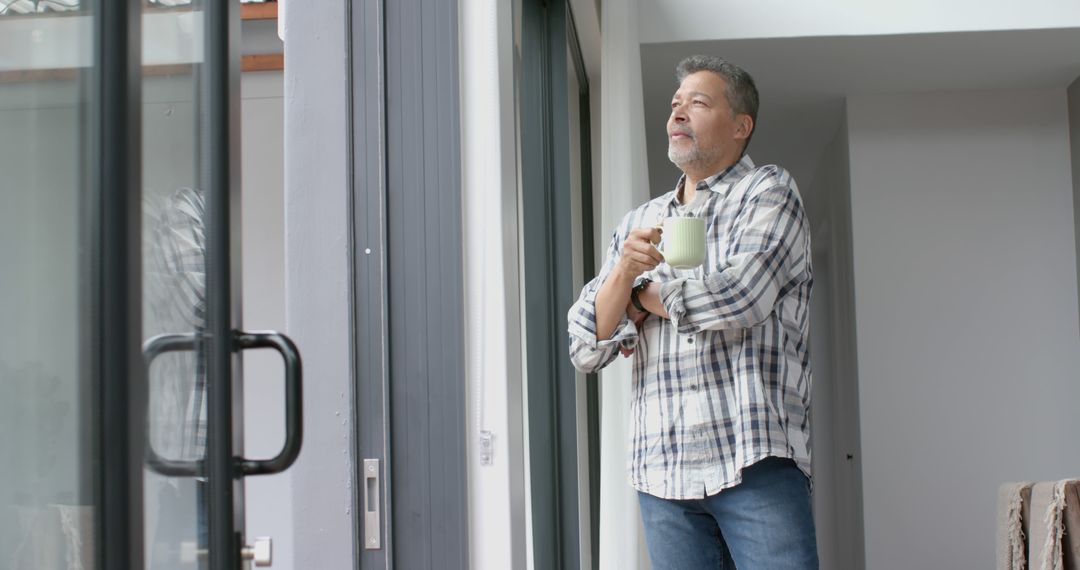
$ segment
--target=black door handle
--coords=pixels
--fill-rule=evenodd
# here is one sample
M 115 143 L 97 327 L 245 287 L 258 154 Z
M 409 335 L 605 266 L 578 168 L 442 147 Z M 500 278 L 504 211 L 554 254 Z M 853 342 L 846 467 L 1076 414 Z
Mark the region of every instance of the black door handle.
M 235 457 L 237 476 L 260 475 L 278 473 L 287 469 L 294 463 L 300 452 L 303 434 L 302 403 L 302 362 L 296 346 L 287 336 L 276 332 L 246 332 L 234 331 L 234 351 L 261 348 L 273 348 L 283 356 L 285 366 L 286 424 L 285 442 L 280 452 L 271 459 L 255 460 Z M 143 356 L 147 375 L 153 361 L 164 352 L 194 351 L 202 340 L 201 336 L 194 333 L 160 334 L 147 340 L 143 346 Z M 156 472 L 169 477 L 190 477 L 203 475 L 203 461 L 176 460 L 163 457 L 154 448 L 148 438 L 145 452 L 147 465 Z
M 190 351 L 195 351 L 200 341 L 200 335 L 193 333 L 179 333 L 175 334 L 163 334 L 152 337 L 144 342 L 143 349 L 144 366 L 148 378 L 152 362 L 160 355 L 167 352 Z M 203 475 L 203 460 L 177 460 L 165 458 L 156 452 L 149 437 L 146 439 L 145 460 L 149 468 L 162 475 L 172 477 L 190 477 Z
M 235 332 L 235 351 L 259 348 L 271 348 L 277 350 L 283 358 L 285 366 L 286 424 L 285 442 L 280 452 L 274 458 L 263 460 L 239 458 L 237 466 L 241 476 L 279 473 L 289 468 L 295 461 L 301 449 L 303 432 L 302 425 L 302 364 L 299 352 L 291 339 L 281 333 L 270 331 L 266 332 Z

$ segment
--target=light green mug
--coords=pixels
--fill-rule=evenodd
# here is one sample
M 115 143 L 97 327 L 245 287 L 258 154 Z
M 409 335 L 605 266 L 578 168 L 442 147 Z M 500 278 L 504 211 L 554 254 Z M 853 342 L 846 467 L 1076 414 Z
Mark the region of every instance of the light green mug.
M 696 217 L 671 217 L 665 219 L 663 223 L 662 241 L 658 248 L 664 256 L 667 263 L 674 268 L 683 269 L 697 267 L 705 261 L 705 219 Z

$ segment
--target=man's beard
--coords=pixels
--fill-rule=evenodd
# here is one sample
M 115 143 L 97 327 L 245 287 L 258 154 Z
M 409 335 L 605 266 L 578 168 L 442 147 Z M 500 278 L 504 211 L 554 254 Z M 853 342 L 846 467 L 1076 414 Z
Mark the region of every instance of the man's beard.
M 718 152 L 717 151 L 709 152 L 704 151 L 697 145 L 696 140 L 691 140 L 692 144 L 690 148 L 683 150 L 677 150 L 673 144 L 669 141 L 668 157 L 670 161 L 683 170 L 687 167 L 697 164 L 705 163 L 713 159 Z
M 689 149 L 677 150 L 673 144 L 669 143 L 668 156 L 669 160 L 677 166 L 689 165 L 695 163 L 703 158 L 703 154 L 695 142 Z

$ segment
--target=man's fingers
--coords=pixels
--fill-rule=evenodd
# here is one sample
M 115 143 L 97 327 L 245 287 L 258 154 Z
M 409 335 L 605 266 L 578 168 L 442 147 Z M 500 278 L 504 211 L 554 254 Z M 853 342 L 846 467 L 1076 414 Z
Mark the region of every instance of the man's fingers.
M 624 249 L 627 253 L 637 253 L 649 257 L 657 264 L 664 261 L 664 258 L 662 254 L 655 246 L 650 243 L 642 241 L 632 241 L 627 243 Z
M 662 226 L 656 226 L 648 228 L 648 241 L 653 244 L 659 244 L 662 236 Z
M 629 237 L 623 247 L 632 247 L 638 249 L 651 255 L 659 262 L 663 261 L 663 255 L 654 247 L 660 242 L 662 234 L 662 228 L 658 226 L 653 227 L 635 228 L 630 233 Z
M 642 267 L 642 271 L 654 270 L 661 260 L 659 260 L 648 254 L 640 251 L 633 250 L 626 253 L 625 256 L 632 262 Z
M 654 244 L 659 243 L 662 233 L 662 228 L 658 226 L 652 227 L 644 227 L 632 229 L 629 235 L 630 238 L 639 240 Z
M 636 275 L 655 269 L 664 259 L 663 255 L 652 243 L 658 242 L 661 234 L 661 229 L 654 227 L 632 229 L 622 248 L 623 252 L 621 263 L 625 269 Z
M 649 244 L 645 250 L 644 254 L 645 253 L 653 259 L 658 264 L 664 261 L 664 257 L 657 247 L 651 244 Z

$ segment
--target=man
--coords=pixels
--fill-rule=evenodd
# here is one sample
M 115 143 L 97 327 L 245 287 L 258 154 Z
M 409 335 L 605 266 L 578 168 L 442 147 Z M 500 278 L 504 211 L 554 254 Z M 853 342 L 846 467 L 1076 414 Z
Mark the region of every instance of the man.
M 628 479 L 638 492 L 650 557 L 655 569 L 738 568 L 742 570 L 816 569 L 818 565 L 810 493 L 808 318 L 812 279 L 809 227 L 795 182 L 787 171 L 774 165 L 756 167 L 745 151 L 755 126 L 759 96 L 751 76 L 737 66 L 716 57 L 692 56 L 677 66 L 678 89 L 673 96 L 668 124 L 669 157 L 684 173 L 674 190 L 629 212 L 615 231 L 601 273 L 586 286 L 568 314 L 571 358 L 580 371 L 593 373 L 613 361 L 620 352 L 633 356 L 632 434 Z M 689 215 L 706 218 L 706 260 L 699 268 L 673 269 L 653 244 L 662 238 L 658 224 L 666 217 Z

